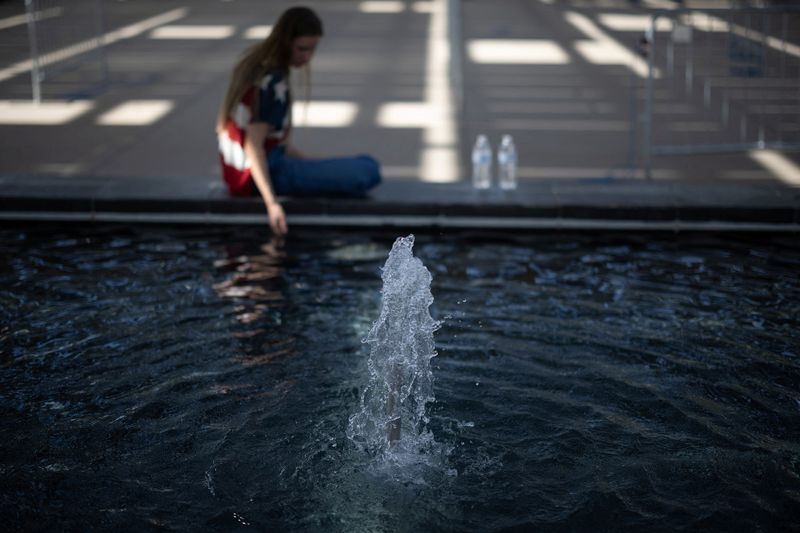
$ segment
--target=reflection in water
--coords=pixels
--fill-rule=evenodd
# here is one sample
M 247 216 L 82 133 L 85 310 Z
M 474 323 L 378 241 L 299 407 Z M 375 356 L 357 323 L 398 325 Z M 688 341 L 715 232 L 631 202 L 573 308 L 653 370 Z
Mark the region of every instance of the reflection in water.
M 229 279 L 213 286 L 220 297 L 234 300 L 237 304 L 235 308 L 237 320 L 243 324 L 256 323 L 270 308 L 278 308 L 283 305 L 284 299 L 279 286 L 280 278 L 284 271 L 282 261 L 285 255 L 276 241 L 261 246 L 262 255 L 242 255 L 241 245 L 233 245 L 224 247 L 228 258 L 214 262 L 214 267 L 234 272 Z M 244 337 L 254 335 L 251 331 L 243 333 Z
M 225 246 L 226 258 L 213 262 L 216 268 L 226 270 L 233 274 L 227 279 L 213 286 L 220 297 L 232 300 L 235 304 L 233 308 L 236 320 L 247 329 L 234 332 L 234 337 L 241 340 L 242 354 L 235 358 L 236 362 L 247 368 L 266 364 L 295 355 L 294 342 L 292 338 L 275 338 L 275 333 L 280 334 L 278 326 L 282 324 L 282 311 L 285 306 L 286 300 L 282 288 L 286 254 L 283 249 L 283 240 L 275 237 L 270 241 L 260 246 L 259 253 L 247 255 L 241 244 L 229 245 Z

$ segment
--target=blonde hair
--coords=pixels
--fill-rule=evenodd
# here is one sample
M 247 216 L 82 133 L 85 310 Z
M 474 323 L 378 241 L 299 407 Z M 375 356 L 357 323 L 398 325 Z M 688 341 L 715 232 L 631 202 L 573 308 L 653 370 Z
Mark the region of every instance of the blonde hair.
M 296 38 L 311 36 L 318 37 L 323 35 L 322 22 L 312 9 L 305 7 L 294 7 L 288 9 L 279 17 L 270 34 L 265 40 L 247 49 L 233 70 L 217 121 L 217 132 L 223 131 L 228 118 L 247 90 L 262 79 L 271 70 L 278 69 L 288 76 L 293 43 Z

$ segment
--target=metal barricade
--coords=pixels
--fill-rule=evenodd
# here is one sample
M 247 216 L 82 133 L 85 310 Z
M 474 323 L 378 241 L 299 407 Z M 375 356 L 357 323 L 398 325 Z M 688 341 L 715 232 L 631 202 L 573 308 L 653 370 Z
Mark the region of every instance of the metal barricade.
M 25 0 L 32 68 L 32 85 L 33 99 L 39 103 L 47 86 L 69 86 L 84 87 L 88 85 L 104 83 L 107 79 L 107 63 L 103 41 L 104 27 L 102 5 L 101 0 Z
M 728 153 L 764 149 L 783 150 L 800 148 L 800 7 L 769 8 L 707 9 L 681 9 L 659 11 L 653 14 L 645 37 L 649 45 L 648 62 L 649 66 L 645 95 L 643 154 L 645 175 L 650 178 L 653 156 Z M 657 105 L 685 113 L 689 120 L 679 121 L 668 115 L 656 123 L 654 116 Z

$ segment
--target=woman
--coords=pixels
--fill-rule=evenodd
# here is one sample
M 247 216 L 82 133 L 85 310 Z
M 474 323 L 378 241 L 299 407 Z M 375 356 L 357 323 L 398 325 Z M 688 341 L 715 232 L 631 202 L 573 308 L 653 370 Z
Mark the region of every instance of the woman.
M 309 159 L 289 143 L 292 101 L 289 86 L 290 67 L 307 67 L 323 34 L 322 22 L 310 8 L 293 6 L 282 14 L 265 40 L 247 51 L 234 69 L 217 123 L 217 132 L 224 179 L 232 195 L 240 196 L 260 193 L 266 207 L 272 231 L 281 236 L 288 231 L 283 207 L 276 201 L 276 195 L 312 196 L 317 195 L 361 196 L 381 181 L 378 162 L 368 156 L 362 156 L 320 160 Z

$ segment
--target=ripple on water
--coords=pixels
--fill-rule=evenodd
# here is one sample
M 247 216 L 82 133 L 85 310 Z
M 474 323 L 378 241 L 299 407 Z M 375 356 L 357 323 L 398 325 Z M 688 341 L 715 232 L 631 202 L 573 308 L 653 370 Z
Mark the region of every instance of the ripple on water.
M 332 530 L 672 529 L 755 530 L 799 523 L 800 326 L 795 308 L 800 292 L 796 274 L 800 253 L 796 240 L 779 237 L 572 235 L 418 237 L 415 252 L 433 274 L 431 316 L 444 321 L 435 338 L 438 355 L 432 362 L 434 401 L 428 408 L 425 439 L 381 462 L 355 448 L 344 433 L 366 385 L 368 348 L 360 343 L 380 311 L 380 269 L 395 235 L 310 235 L 297 232 L 285 243 L 265 242 L 260 228 L 41 227 L 1 230 L 0 248 L 9 260 L 0 265 L 0 404 L 5 423 L 0 452 L 7 497 L 0 508 L 8 528 L 57 529 L 66 520 L 85 529 L 159 525 L 178 530 L 219 529 Z

